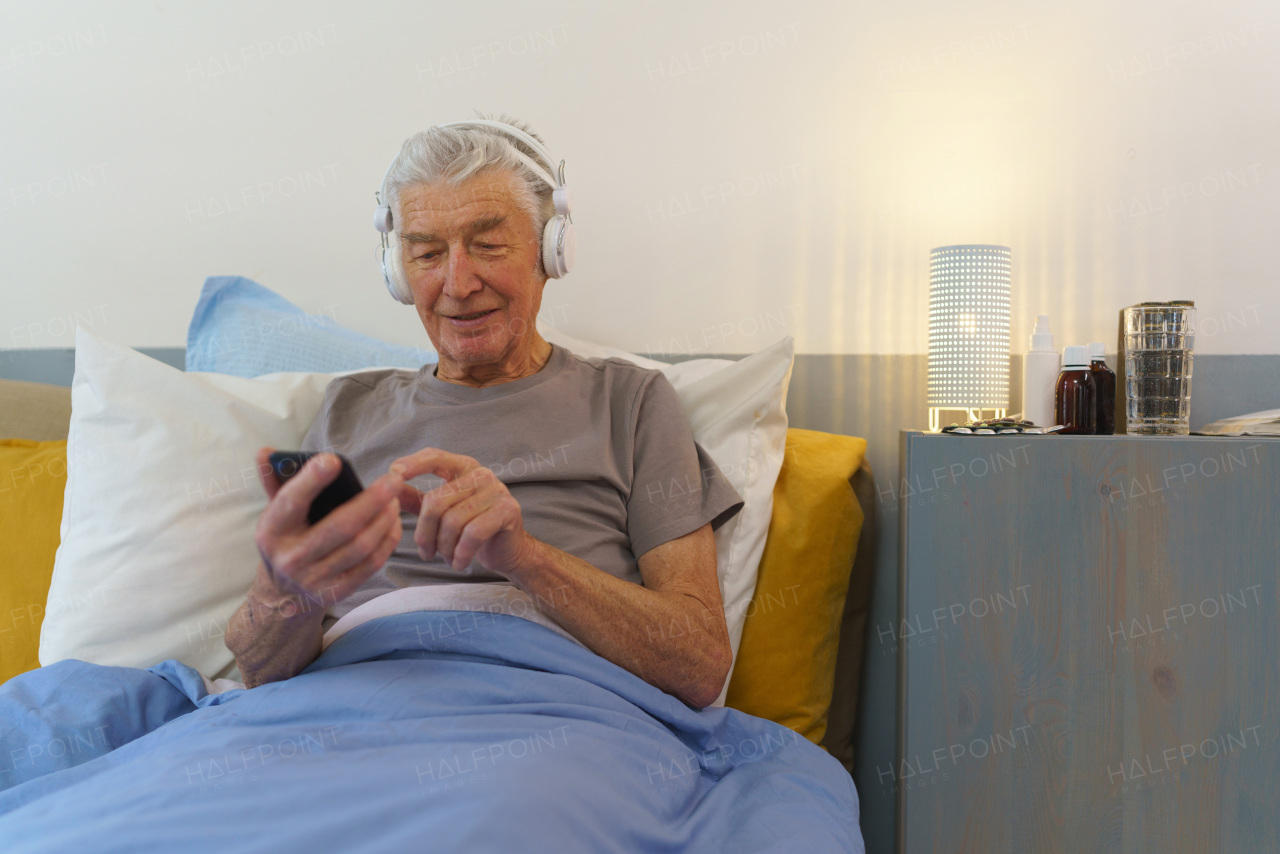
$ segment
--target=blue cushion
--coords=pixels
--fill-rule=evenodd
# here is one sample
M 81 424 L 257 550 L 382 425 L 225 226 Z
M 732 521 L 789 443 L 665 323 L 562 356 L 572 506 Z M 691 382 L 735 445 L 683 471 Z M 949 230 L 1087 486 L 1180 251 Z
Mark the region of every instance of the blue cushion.
M 330 316 L 310 315 L 271 290 L 247 278 L 236 276 L 217 276 L 206 279 L 188 331 L 185 369 L 252 377 L 280 371 L 322 372 L 329 373 L 372 367 L 416 368 L 438 361 L 435 350 L 394 345 L 340 326 Z

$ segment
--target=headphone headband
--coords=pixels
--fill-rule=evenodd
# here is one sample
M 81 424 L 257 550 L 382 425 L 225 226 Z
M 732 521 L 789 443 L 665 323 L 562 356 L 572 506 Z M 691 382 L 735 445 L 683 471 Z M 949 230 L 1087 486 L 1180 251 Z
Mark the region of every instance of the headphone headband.
M 560 209 L 569 207 L 564 181 L 564 161 L 557 167 L 552 157 L 536 139 L 526 132 L 510 124 L 492 120 L 478 119 L 450 122 L 436 125 L 437 128 L 462 127 L 486 127 L 506 134 L 523 142 L 535 151 L 543 160 L 548 168 L 543 168 L 514 146 L 510 146 L 512 153 L 539 177 L 552 187 L 557 213 L 568 216 L 570 211 Z M 390 208 L 383 203 L 382 194 L 391 170 L 399 157 L 398 153 L 389 164 L 375 197 L 379 205 L 374 227 L 385 233 L 394 230 Z M 558 174 L 559 181 L 553 178 L 550 169 Z M 382 213 L 385 208 L 387 215 L 384 220 Z M 561 198 L 566 200 L 563 204 Z
M 555 162 L 547 150 L 531 135 L 517 127 L 504 122 L 484 119 L 444 123 L 436 127 L 485 127 L 504 133 L 523 142 L 542 158 L 548 169 L 544 169 L 531 162 L 529 158 L 517 149 L 514 149 L 518 157 L 528 165 L 554 188 L 563 184 L 563 179 L 559 185 L 551 175 L 551 171 L 555 170 Z

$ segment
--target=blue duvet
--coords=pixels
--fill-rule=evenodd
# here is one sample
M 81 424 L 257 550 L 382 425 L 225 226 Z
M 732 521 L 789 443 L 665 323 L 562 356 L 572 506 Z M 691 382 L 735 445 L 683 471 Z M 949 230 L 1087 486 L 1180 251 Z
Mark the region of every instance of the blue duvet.
M 0 687 L 0 849 L 8 854 L 33 851 L 341 852 L 862 852 L 857 798 L 850 776 L 832 757 L 784 727 L 728 709 L 693 710 L 615 665 L 542 627 L 517 617 L 479 612 L 433 611 L 385 617 L 352 629 L 293 680 L 208 696 L 198 673 L 172 660 L 144 670 L 66 661 L 25 674 Z

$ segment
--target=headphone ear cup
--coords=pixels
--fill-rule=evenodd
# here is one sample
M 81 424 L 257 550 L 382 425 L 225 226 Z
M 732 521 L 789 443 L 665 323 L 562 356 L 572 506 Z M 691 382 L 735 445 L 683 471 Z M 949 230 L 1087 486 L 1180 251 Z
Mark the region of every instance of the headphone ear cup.
M 568 274 L 572 269 L 576 255 L 576 238 L 573 224 L 562 216 L 554 216 L 545 224 L 542 243 L 542 259 L 544 271 L 549 278 L 560 278 Z
M 401 263 L 400 254 L 400 243 L 398 235 L 392 234 L 387 247 L 382 254 L 382 270 L 385 283 L 391 296 L 399 302 L 406 305 L 412 305 L 414 301 L 412 291 L 409 287 Z

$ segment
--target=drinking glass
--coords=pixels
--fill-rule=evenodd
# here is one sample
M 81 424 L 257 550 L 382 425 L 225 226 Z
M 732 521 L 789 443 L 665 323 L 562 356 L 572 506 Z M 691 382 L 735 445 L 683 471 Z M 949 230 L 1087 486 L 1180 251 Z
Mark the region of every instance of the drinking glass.
M 1189 418 L 1194 342 L 1194 304 L 1189 301 L 1147 302 L 1124 309 L 1125 380 L 1127 431 L 1134 434 L 1163 435 L 1185 435 L 1189 433 Z

